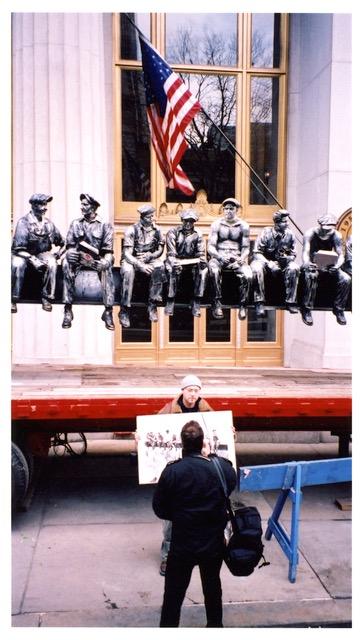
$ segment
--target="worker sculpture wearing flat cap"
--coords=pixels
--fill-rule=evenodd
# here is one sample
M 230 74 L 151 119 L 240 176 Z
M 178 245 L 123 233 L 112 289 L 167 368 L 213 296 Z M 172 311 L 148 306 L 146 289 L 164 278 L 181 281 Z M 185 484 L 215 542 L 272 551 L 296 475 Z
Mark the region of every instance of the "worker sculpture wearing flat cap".
M 288 228 L 290 215 L 287 210 L 281 209 L 273 214 L 274 227 L 264 227 L 256 239 L 253 252 L 254 257 L 250 265 L 253 275 L 253 288 L 255 308 L 255 314 L 259 317 L 263 317 L 265 313 L 264 305 L 265 301 L 265 282 L 264 278 L 265 272 L 275 275 L 281 273 L 285 286 L 285 305 L 290 313 L 297 313 L 297 291 L 300 268 L 295 262 L 296 254 L 296 241 L 293 232 Z
M 66 239 L 66 253 L 62 262 L 63 274 L 63 290 L 64 314 L 62 328 L 71 328 L 73 317 L 72 305 L 75 292 L 75 278 L 81 269 L 88 269 L 97 271 L 101 284 L 105 309 L 101 317 L 107 329 L 115 330 L 112 313 L 113 308 L 115 291 L 112 270 L 114 261 L 113 246 L 113 228 L 110 223 L 102 221 L 96 211 L 101 204 L 88 194 L 80 194 L 81 211 L 83 215 L 71 222 Z
M 239 318 L 242 320 L 246 318 L 246 308 L 252 276 L 251 270 L 247 262 L 250 248 L 250 227 L 246 221 L 238 217 L 238 211 L 242 205 L 234 198 L 228 198 L 223 201 L 222 205 L 224 216 L 211 225 L 208 242 L 209 265 L 209 276 L 213 290 L 213 298 L 212 311 L 214 318 L 223 318 L 221 298 L 222 273 L 224 269 L 233 271 L 237 276 L 238 288 Z
M 153 220 L 156 209 L 150 204 L 141 206 L 137 210 L 140 215 L 140 221 L 130 226 L 125 232 L 120 267 L 121 285 L 119 318 L 121 326 L 125 328 L 130 327 L 130 310 L 136 271 L 141 272 L 149 276 L 148 314 L 151 322 L 158 322 L 157 305 L 162 302 L 162 290 L 166 278 L 164 262 L 160 258 L 163 252 L 165 241 L 159 227 L 154 224 Z
M 318 284 L 319 272 L 324 271 L 329 273 L 335 282 L 335 295 L 333 303 L 333 312 L 339 325 L 346 325 L 346 319 L 344 313 L 351 284 L 351 276 L 341 269 L 345 260 L 342 237 L 341 233 L 336 230 L 337 221 L 334 215 L 328 214 L 318 217 L 318 227 L 313 227 L 305 232 L 302 252 L 303 263 L 301 268 L 304 275 L 304 293 L 301 303 L 301 311 L 303 322 L 310 327 L 313 323 L 312 312 L 314 305 Z
M 166 270 L 168 277 L 168 297 L 165 312 L 166 315 L 173 315 L 174 311 L 174 303 L 180 277 L 184 267 L 192 269 L 193 283 L 194 283 L 192 305 L 192 314 L 199 317 L 201 313 L 200 305 L 204 295 L 208 271 L 206 256 L 206 248 L 204 239 L 200 231 L 196 230 L 194 226 L 199 217 L 194 209 L 187 209 L 180 213 L 182 224 L 174 228 L 170 229 L 166 235 L 166 241 L 167 255 L 165 263 Z M 193 265 L 188 263 L 193 260 Z
M 55 297 L 57 262 L 64 250 L 65 241 L 59 230 L 45 215 L 48 203 L 52 201 L 52 196 L 40 193 L 34 193 L 29 200 L 31 207 L 30 212 L 18 220 L 13 238 L 11 251 L 12 291 L 11 310 L 14 314 L 17 310 L 17 301 L 20 300 L 25 274 L 27 268 L 38 271 L 42 274 L 42 284 L 41 297 L 43 310 L 52 311 L 52 302 Z M 58 251 L 53 251 L 53 247 L 58 247 Z

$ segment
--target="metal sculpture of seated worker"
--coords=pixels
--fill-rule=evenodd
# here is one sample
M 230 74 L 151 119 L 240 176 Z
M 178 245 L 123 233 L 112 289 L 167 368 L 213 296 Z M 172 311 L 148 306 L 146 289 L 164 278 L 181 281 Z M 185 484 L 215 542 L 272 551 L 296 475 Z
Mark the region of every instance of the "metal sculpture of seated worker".
M 187 209 L 180 213 L 182 225 L 169 230 L 166 236 L 167 255 L 165 265 L 168 276 L 168 297 L 165 312 L 166 315 L 173 315 L 174 311 L 174 303 L 179 282 L 184 266 L 188 265 L 192 265 L 193 284 L 194 282 L 192 305 L 192 315 L 199 317 L 201 314 L 200 306 L 205 290 L 208 272 L 205 241 L 200 231 L 195 230 L 194 226 L 199 217 L 194 209 Z
M 318 218 L 318 226 L 311 228 L 304 233 L 303 256 L 303 263 L 301 268 L 304 274 L 304 283 L 305 290 L 301 306 L 302 319 L 305 324 L 311 326 L 313 322 L 311 310 L 314 306 L 318 283 L 319 271 L 328 272 L 335 281 L 335 295 L 333 303 L 333 312 L 338 323 L 343 326 L 347 323 L 344 312 L 351 284 L 351 277 L 341 269 L 345 260 L 341 233 L 336 230 L 336 218 L 332 215 L 326 214 Z
M 42 284 L 41 297 L 43 310 L 50 312 L 53 308 L 51 303 L 55 298 L 56 276 L 58 263 L 57 261 L 64 251 L 65 241 L 59 230 L 45 215 L 48 203 L 52 201 L 52 196 L 35 192 L 30 199 L 31 211 L 18 220 L 13 238 L 11 251 L 12 293 L 11 312 L 17 313 L 17 303 L 20 299 L 26 270 L 28 267 L 42 273 Z M 53 247 L 58 247 L 57 251 L 53 251 Z
M 242 320 L 246 318 L 246 309 L 252 277 L 252 271 L 247 263 L 248 259 L 250 244 L 249 240 L 250 230 L 248 223 L 237 215 L 241 204 L 234 198 L 226 198 L 222 204 L 224 215 L 221 219 L 217 220 L 211 225 L 208 242 L 208 252 L 210 259 L 208 264 L 210 280 L 212 284 L 213 292 L 212 314 L 214 318 L 223 318 L 221 298 L 222 273 L 224 269 L 233 271 L 236 275 L 238 280 L 239 306 L 239 318 Z
M 343 265 L 342 266 L 342 270 L 346 272 L 348 275 L 352 277 L 352 235 L 350 235 L 347 239 L 345 243 L 345 261 Z
M 162 291 L 166 276 L 164 263 L 160 258 L 163 253 L 165 241 L 160 229 L 153 221 L 155 209 L 152 205 L 144 205 L 137 209 L 140 215 L 140 221 L 130 226 L 125 233 L 121 260 L 120 265 L 121 287 L 119 320 L 122 327 L 126 328 L 130 326 L 129 310 L 131 305 L 136 270 L 145 274 L 150 277 L 148 302 L 148 311 L 150 322 L 158 322 L 157 304 L 162 302 Z
M 296 302 L 300 268 L 295 262 L 296 254 L 294 233 L 288 228 L 290 213 L 282 208 L 273 214 L 274 227 L 265 227 L 256 239 L 253 252 L 254 257 L 250 265 L 253 275 L 253 289 L 256 317 L 263 317 L 265 313 L 265 285 L 264 276 L 266 271 L 274 275 L 281 272 L 285 286 L 285 307 L 292 313 L 298 313 L 298 308 Z
M 112 269 L 114 261 L 113 246 L 113 228 L 110 223 L 101 221 L 96 211 L 101 204 L 88 194 L 80 194 L 82 216 L 72 221 L 69 228 L 66 239 L 66 253 L 62 262 L 63 276 L 63 290 L 64 314 L 62 328 L 71 328 L 73 317 L 72 305 L 75 293 L 75 280 L 78 273 L 83 269 L 89 269 L 97 272 L 100 280 L 105 309 L 101 317 L 105 324 L 106 328 L 113 331 L 115 328 L 112 316 L 115 292 Z

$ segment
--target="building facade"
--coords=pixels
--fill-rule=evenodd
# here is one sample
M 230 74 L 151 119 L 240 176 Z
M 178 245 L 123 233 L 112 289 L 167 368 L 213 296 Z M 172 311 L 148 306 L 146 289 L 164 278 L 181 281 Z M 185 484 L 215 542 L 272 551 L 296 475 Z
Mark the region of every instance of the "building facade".
M 13 81 L 13 222 L 29 210 L 28 199 L 34 191 L 53 195 L 48 214 L 65 236 L 70 222 L 80 214 L 79 193 L 91 193 L 101 204 L 99 214 L 114 224 L 116 267 L 120 261 L 121 244 L 126 227 L 138 219 L 137 206 L 150 201 L 156 208 L 156 219 L 165 232 L 179 223 L 180 209 L 194 205 L 200 216 L 198 225 L 206 237 L 225 197 L 237 197 L 242 204 L 241 214 L 250 225 L 252 241 L 264 226 L 272 223 L 272 214 L 281 204 L 289 210 L 298 228 L 304 231 L 315 224 L 319 215 L 331 211 L 341 222 L 344 236 L 351 233 L 351 173 L 351 15 L 338 14 L 129 14 L 130 22 L 124 14 L 20 13 L 12 15 Z M 142 309 L 134 309 L 132 328 L 122 330 L 117 320 L 115 334 L 104 329 L 99 306 L 74 306 L 74 323 L 70 330 L 62 330 L 62 305 L 55 305 L 51 314 L 43 312 L 37 305 L 19 305 L 18 313 L 13 315 L 13 359 L 14 363 L 169 364 L 236 366 L 278 366 L 350 369 L 351 349 L 351 313 L 347 313 L 348 326 L 340 328 L 331 312 L 314 312 L 314 326 L 306 327 L 299 316 L 269 309 L 265 319 L 257 320 L 251 310 L 245 323 L 238 320 L 236 310 L 226 310 L 221 323 L 204 310 L 200 319 L 183 309 L 169 318 L 160 310 L 158 323 L 150 324 Z M 193 143 L 182 164 L 197 190 L 192 198 L 165 187 L 149 138 L 137 32 L 132 22 L 148 37 L 174 70 L 182 75 L 205 108 L 192 131 Z M 233 153 L 217 128 L 222 130 L 239 153 Z M 301 263 L 301 237 L 298 233 L 298 259 Z

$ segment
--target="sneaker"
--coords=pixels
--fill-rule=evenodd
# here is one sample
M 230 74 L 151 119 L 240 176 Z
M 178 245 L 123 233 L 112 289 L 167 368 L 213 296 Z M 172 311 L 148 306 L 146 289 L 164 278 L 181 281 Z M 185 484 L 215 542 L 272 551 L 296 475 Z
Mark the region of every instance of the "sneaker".
M 246 319 L 247 314 L 246 312 L 246 308 L 244 306 L 240 306 L 239 308 L 238 315 L 239 319 L 242 320 Z
M 166 570 L 167 562 L 166 560 L 162 560 L 160 566 L 159 572 L 161 576 L 165 576 Z
M 17 313 L 17 306 L 16 302 L 11 302 L 11 313 Z

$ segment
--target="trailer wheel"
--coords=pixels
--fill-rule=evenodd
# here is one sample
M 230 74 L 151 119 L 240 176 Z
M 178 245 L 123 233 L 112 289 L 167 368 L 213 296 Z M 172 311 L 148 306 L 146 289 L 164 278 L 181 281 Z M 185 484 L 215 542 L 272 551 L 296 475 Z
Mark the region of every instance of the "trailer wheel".
M 11 444 L 11 462 L 12 484 L 12 507 L 14 508 L 22 502 L 26 495 L 29 484 L 29 468 L 25 457 L 21 450 L 13 441 Z

